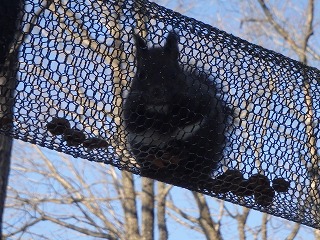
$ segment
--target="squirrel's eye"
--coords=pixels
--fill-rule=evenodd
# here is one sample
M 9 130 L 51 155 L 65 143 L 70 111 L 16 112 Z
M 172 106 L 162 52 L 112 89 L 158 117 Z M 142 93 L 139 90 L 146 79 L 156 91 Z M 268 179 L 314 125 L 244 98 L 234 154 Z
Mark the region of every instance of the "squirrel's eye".
M 138 75 L 139 80 L 145 80 L 147 77 L 147 73 L 144 71 L 140 71 L 139 70 Z

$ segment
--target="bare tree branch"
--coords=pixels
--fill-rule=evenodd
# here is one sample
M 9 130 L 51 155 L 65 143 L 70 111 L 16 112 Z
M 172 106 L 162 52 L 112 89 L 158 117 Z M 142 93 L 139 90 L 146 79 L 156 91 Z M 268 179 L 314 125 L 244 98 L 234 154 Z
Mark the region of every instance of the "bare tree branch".
M 236 217 L 238 224 L 239 239 L 241 240 L 245 240 L 246 239 L 245 230 L 246 223 L 250 212 L 250 209 L 245 207 L 242 207 L 243 211 L 242 210 L 242 214 L 237 213 Z
M 92 231 L 87 228 L 82 228 L 78 226 L 73 224 L 67 223 L 56 218 L 51 217 L 43 213 L 42 215 L 42 219 L 47 220 L 48 220 L 61 226 L 64 227 L 75 230 L 76 231 L 90 236 L 103 238 L 112 240 L 116 240 L 119 238 L 116 238 L 113 236 L 112 235 L 98 232 Z
M 301 224 L 297 223 L 295 223 L 292 229 L 290 234 L 287 236 L 285 240 L 294 240 L 298 233 L 300 229 Z
M 320 240 L 320 230 L 316 229 L 314 231 L 315 240 Z
M 199 210 L 199 221 L 200 225 L 204 232 L 207 239 L 210 240 L 215 240 L 222 239 L 222 237 L 220 231 L 220 226 L 218 225 L 212 220 L 209 208 L 205 198 L 204 195 L 196 192 L 193 192 L 194 197 L 197 203 Z
M 265 0 L 258 0 L 259 3 L 267 19 L 278 33 L 279 33 L 279 35 L 283 37 L 288 44 L 298 53 L 302 52 L 301 48 L 297 45 L 295 41 L 290 37 L 290 35 L 275 19 L 269 8 L 267 6 L 265 2 Z
M 302 47 L 302 52 L 300 55 L 300 61 L 306 64 L 307 64 L 307 55 L 306 57 L 307 48 L 309 41 L 309 40 L 313 33 L 313 29 L 314 11 L 314 0 L 309 0 L 306 14 L 306 21 L 305 32 L 303 36 Z
M 33 220 L 29 221 L 25 224 L 21 226 L 19 226 L 18 230 L 14 231 L 9 234 L 4 235 L 5 240 L 6 239 L 13 236 L 18 234 L 19 233 L 24 232 L 30 227 L 37 224 L 39 222 L 45 220 L 40 217 L 41 218 L 37 218 Z
M 106 234 L 106 232 L 117 240 L 122 233 L 120 229 L 123 224 L 116 218 L 111 221 L 110 217 L 113 211 L 111 207 L 107 218 L 105 215 L 105 211 L 99 203 L 109 201 L 119 201 L 121 198 L 101 198 L 100 201 L 92 191 L 92 185 L 88 185 L 83 179 L 76 181 L 59 174 L 57 169 L 43 153 L 38 147 L 33 147 L 39 150 L 35 151 L 42 156 L 42 160 L 46 164 L 41 167 L 47 167 L 48 172 L 42 171 L 47 180 L 51 181 L 53 180 L 62 184 L 67 194 L 65 195 L 62 191 L 55 193 L 61 197 L 58 198 L 49 196 L 30 198 L 20 197 L 20 193 L 26 196 L 31 195 L 27 192 L 23 194 L 21 191 L 14 196 L 15 201 L 18 201 L 28 208 L 30 207 L 32 210 L 36 210 L 36 213 L 40 213 L 59 220 L 75 219 L 79 222 L 84 223 L 95 228 L 97 233 Z M 39 207 L 49 203 L 62 204 L 69 204 L 70 206 L 74 206 L 78 208 L 80 214 L 67 217 L 48 212 L 44 213 Z M 78 171 L 68 161 L 64 161 L 68 164 L 65 164 L 70 170 L 72 176 L 80 175 Z M 33 169 L 37 172 L 40 167 L 39 163 L 38 166 L 29 168 L 29 169 Z M 21 225 L 17 231 L 24 231 Z M 38 217 L 31 214 L 31 219 Z M 101 174 L 105 174 L 103 171 Z M 26 213 L 29 213 L 28 209 Z
M 167 208 L 168 207 L 180 216 L 187 220 L 188 221 L 194 224 L 197 224 L 198 223 L 198 219 L 193 217 L 189 215 L 184 211 L 174 205 L 171 201 L 167 201 L 166 204 Z

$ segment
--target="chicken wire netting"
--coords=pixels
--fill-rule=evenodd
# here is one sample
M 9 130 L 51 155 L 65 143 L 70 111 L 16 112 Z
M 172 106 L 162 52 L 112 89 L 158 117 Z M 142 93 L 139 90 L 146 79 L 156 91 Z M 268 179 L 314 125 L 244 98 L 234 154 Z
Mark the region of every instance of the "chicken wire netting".
M 47 1 L 26 1 L 20 31 L 16 38 L 16 46 L 20 46 L 17 81 L 1 88 L 2 99 L 6 96 L 6 102 L 1 104 L 0 133 L 32 143 L 92 161 L 103 162 L 134 173 L 216 197 L 314 227 L 319 228 L 320 210 L 318 149 L 320 108 L 319 71 L 276 53 L 252 44 L 207 25 L 146 1 Z M 8 91 L 15 96 L 11 99 Z M 9 106 L 14 105 L 12 112 Z

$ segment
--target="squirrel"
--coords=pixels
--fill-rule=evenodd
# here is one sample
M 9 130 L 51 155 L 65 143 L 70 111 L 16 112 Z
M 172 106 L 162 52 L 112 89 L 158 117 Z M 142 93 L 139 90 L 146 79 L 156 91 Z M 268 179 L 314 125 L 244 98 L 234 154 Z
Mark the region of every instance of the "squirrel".
M 164 46 L 148 48 L 146 41 L 137 34 L 133 34 L 136 50 L 136 73 L 132 81 L 130 90 L 124 100 L 122 115 L 130 149 L 140 167 L 140 175 L 184 187 L 197 186 L 202 183 L 210 182 L 211 176 L 221 160 L 223 148 L 225 144 L 225 125 L 227 114 L 223 101 L 216 96 L 216 89 L 204 74 L 183 70 L 179 63 L 179 49 L 178 44 L 179 38 L 176 32 L 172 31 L 168 35 Z

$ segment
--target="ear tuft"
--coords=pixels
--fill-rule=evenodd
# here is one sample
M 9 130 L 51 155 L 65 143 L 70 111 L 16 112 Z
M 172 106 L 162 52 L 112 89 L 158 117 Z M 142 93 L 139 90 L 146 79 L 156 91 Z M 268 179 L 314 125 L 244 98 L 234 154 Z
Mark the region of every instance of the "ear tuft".
M 164 47 L 165 51 L 169 53 L 174 59 L 178 59 L 179 55 L 179 51 L 178 42 L 179 38 L 177 34 L 173 31 L 168 34 L 166 43 Z
M 140 50 L 147 49 L 147 45 L 144 39 L 140 37 L 141 36 L 135 33 L 133 33 L 133 35 L 137 49 L 138 50 Z

